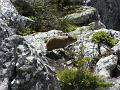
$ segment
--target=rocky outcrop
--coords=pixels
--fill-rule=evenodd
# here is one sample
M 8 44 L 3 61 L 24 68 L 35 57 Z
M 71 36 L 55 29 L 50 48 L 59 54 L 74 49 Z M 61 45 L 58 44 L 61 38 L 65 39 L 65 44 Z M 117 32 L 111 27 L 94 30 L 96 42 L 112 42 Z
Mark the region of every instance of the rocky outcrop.
M 103 58 L 102 58 L 97 62 L 96 67 L 95 73 L 97 73 L 97 74 L 105 77 L 106 78 L 110 78 L 111 77 L 111 73 L 113 69 L 117 66 L 117 62 L 118 60 L 117 56 L 113 55 L 110 55 L 110 56 Z
M 13 28 L 22 29 L 25 27 L 30 25 L 33 21 L 30 19 L 26 17 L 19 15 L 19 14 L 16 9 L 13 5 L 9 0 L 2 0 L 0 1 L 1 9 L 0 8 L 1 13 L 0 18 L 4 20 L 8 25 L 9 26 Z
M 119 37 L 120 32 L 110 29 L 112 30 L 110 30 L 103 28 L 96 30 L 92 31 L 94 30 L 91 30 L 91 26 L 82 26 L 84 27 L 77 28 L 75 31 L 71 32 L 70 33 L 70 34 L 77 35 L 79 39 L 78 40 L 74 46 L 73 47 L 77 53 L 78 52 L 80 51 L 80 47 L 84 47 L 83 50 L 83 55 L 85 56 L 89 56 L 93 58 L 96 58 L 98 55 L 98 49 L 97 44 L 93 43 L 91 40 L 92 36 L 95 32 L 102 31 L 106 32 L 112 35 L 115 39 L 119 41 L 120 39 L 120 35 Z M 106 46 L 102 45 L 101 46 L 101 52 L 103 55 L 106 51 L 107 52 Z
M 25 26 L 29 26 L 32 22 L 33 21 L 28 18 L 20 15 L 19 15 L 16 9 L 12 4 L 10 1 L 11 0 L 0 0 L 0 7 L 1 5 L 0 12 L 0 27 L 1 31 L 0 31 L 2 36 L 0 36 L 1 38 L 0 39 L 4 39 L 4 38 L 9 36 L 15 33 L 16 31 L 16 29 L 21 29 L 25 27 Z
M 33 47 L 36 43 L 33 45 L 31 42 L 31 44 L 26 40 L 24 39 L 26 38 L 18 35 L 16 35 L 16 31 L 20 29 L 30 25 L 32 21 L 32 20 L 26 17 L 19 15 L 19 14 L 13 5 L 10 1 L 11 0 L 0 0 L 0 7 L 1 5 L 0 12 L 0 90 L 60 90 L 60 88 L 57 80 L 55 74 L 55 70 L 51 67 L 49 65 L 48 60 L 49 60 L 48 58 L 41 54 L 41 52 L 37 52 L 37 47 L 35 48 Z M 38 48 L 42 50 L 42 47 Z
M 74 24 L 79 25 L 83 24 L 81 25 L 86 25 L 97 20 L 98 20 L 98 15 L 95 8 L 85 6 L 81 6 L 80 8 L 76 10 L 76 12 L 68 15 L 63 18 L 69 20 Z
M 58 30 L 50 30 L 52 31 L 45 32 L 41 33 L 43 32 L 39 32 L 38 34 L 33 35 L 33 34 L 26 36 L 24 36 L 24 38 L 29 44 L 35 48 L 37 52 L 42 53 L 44 53 L 45 55 L 46 49 L 46 43 L 45 42 L 49 37 L 54 36 L 59 36 L 64 34 L 62 31 Z
M 57 80 L 54 73 L 54 69 L 51 68 L 48 63 L 47 58 L 41 55 L 36 52 L 35 48 L 31 47 L 21 36 L 14 35 L 10 37 L 5 39 L 0 47 L 1 51 L 0 52 L 0 60 L 1 68 L 0 66 L 1 73 L 1 77 L 0 79 L 2 80 L 0 86 L 0 88 L 7 88 L 13 90 L 60 90 Z
M 46 32 L 41 32 L 34 34 L 23 36 L 16 35 L 16 31 L 30 25 L 33 21 L 30 19 L 26 17 L 20 15 L 10 1 L 10 0 L 0 0 L 0 6 L 1 4 L 0 13 L 0 66 L 0 90 L 9 90 L 7 89 L 16 90 L 61 90 L 58 82 L 55 75 L 55 69 L 60 68 L 64 67 L 65 63 L 65 54 L 64 50 L 60 49 L 49 52 L 46 51 L 46 46 L 45 41 L 51 36 L 55 36 L 64 35 L 66 34 L 59 30 L 53 30 Z M 97 75 L 102 75 L 107 78 L 113 78 L 108 80 L 116 83 L 114 88 L 118 88 L 119 87 L 118 83 L 119 79 L 117 80 L 110 76 L 116 69 L 116 66 L 119 66 L 119 59 L 118 54 L 119 56 L 120 38 L 120 32 L 110 29 L 105 29 L 107 25 L 107 28 L 117 28 L 114 26 L 119 24 L 118 20 L 116 20 L 117 16 L 119 16 L 119 13 L 116 13 L 118 8 L 117 9 L 110 9 L 115 5 L 117 8 L 116 1 L 112 3 L 112 1 L 108 0 L 107 1 L 101 0 L 95 2 L 95 0 L 87 0 L 88 5 L 89 4 L 96 7 L 98 10 L 103 23 L 102 24 L 99 18 L 98 13 L 95 8 L 86 6 L 80 6 L 82 7 L 78 9 L 72 14 L 70 14 L 62 18 L 72 20 L 75 25 L 81 24 L 79 25 L 82 26 L 78 28 L 74 31 L 67 33 L 68 34 L 72 35 L 76 35 L 78 39 L 77 42 L 76 42 L 65 48 L 65 50 L 72 50 L 76 52 L 83 51 L 77 56 L 89 56 L 95 59 L 98 55 L 98 50 L 97 45 L 92 42 L 91 39 L 92 35 L 96 32 L 100 31 L 104 31 L 110 34 L 116 39 L 118 40 L 118 44 L 116 45 L 112 48 L 113 52 L 103 58 L 99 59 L 97 63 L 95 71 Z M 25 4 L 29 3 L 28 7 L 33 1 L 34 0 L 11 0 L 14 4 L 25 1 L 26 2 Z M 103 53 L 107 51 L 104 45 L 102 45 L 101 48 L 101 53 Z M 68 61 L 67 64 L 68 66 L 72 64 L 72 61 Z M 105 9 L 102 7 L 105 6 Z M 112 16 L 116 15 L 116 17 Z M 119 74 L 118 77 L 116 78 L 119 78 Z M 114 53 L 115 55 L 112 54 Z
M 101 20 L 105 25 L 108 29 L 112 29 L 119 30 L 120 28 L 120 12 L 119 14 L 120 8 L 120 1 L 118 0 L 86 0 L 87 2 L 86 3 L 91 6 L 95 7 L 98 11 L 100 15 Z

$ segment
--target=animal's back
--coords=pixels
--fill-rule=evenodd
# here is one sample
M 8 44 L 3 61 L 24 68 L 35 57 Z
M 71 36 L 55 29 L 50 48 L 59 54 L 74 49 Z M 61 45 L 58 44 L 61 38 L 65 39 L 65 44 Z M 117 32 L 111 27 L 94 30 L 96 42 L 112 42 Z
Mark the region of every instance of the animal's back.
M 50 51 L 54 49 L 63 48 L 65 47 L 74 41 L 75 43 L 76 39 L 71 38 L 73 37 L 65 36 L 57 36 L 55 37 L 51 37 L 48 41 L 46 45 L 48 51 Z

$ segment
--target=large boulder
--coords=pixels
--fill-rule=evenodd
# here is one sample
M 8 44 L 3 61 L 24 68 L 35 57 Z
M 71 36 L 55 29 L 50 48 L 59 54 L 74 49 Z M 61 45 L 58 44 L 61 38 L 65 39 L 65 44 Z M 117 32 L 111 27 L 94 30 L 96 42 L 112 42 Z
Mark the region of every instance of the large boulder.
M 16 31 L 20 29 L 30 25 L 32 22 L 32 20 L 26 17 L 19 15 L 19 14 L 16 9 L 13 5 L 10 0 L 0 0 L 0 7 L 1 5 L 0 12 L 0 90 L 60 90 L 60 88 L 57 80 L 55 74 L 55 70 L 50 66 L 48 62 L 49 60 L 47 57 L 43 56 L 41 52 L 38 53 L 37 51 L 38 47 L 34 48 L 34 45 L 38 46 L 37 45 L 37 43 L 33 44 L 31 44 L 32 41 L 30 42 L 24 37 L 16 35 Z M 44 49 L 40 47 L 39 49 L 41 50 Z M 43 37 L 44 39 L 44 35 L 48 35 L 44 33 Z M 39 33 L 38 37 L 40 35 Z M 41 37 L 40 40 L 42 37 L 41 35 Z M 37 37 L 36 40 L 37 42 Z
M 0 7 L 1 5 L 0 10 L 0 46 L 2 41 L 3 40 L 8 37 L 14 34 L 15 34 L 15 33 L 19 27 L 20 30 L 20 28 L 24 28 L 25 26 L 29 26 L 32 21 L 30 19 L 23 16 L 19 15 L 16 9 L 12 4 L 10 1 L 11 0 L 0 0 Z
M 36 49 L 31 46 L 23 37 L 15 35 L 14 35 L 10 37 L 5 39 L 0 47 L 0 72 L 1 70 L 0 77 L 0 88 L 3 88 L 3 90 L 7 89 L 5 88 L 8 88 L 8 90 L 11 88 L 13 90 L 60 90 L 60 88 L 54 72 L 54 69 L 48 65 L 48 59 L 44 56 L 42 56 L 42 54 L 36 52 Z
M 88 24 L 94 21 L 97 21 L 98 19 L 98 15 L 95 8 L 86 6 L 84 6 L 80 7 L 80 8 L 76 10 L 76 12 L 68 15 L 63 18 L 69 20 L 73 23 L 79 25 L 81 24 L 84 25 Z
M 30 19 L 26 17 L 19 15 L 19 14 L 16 9 L 13 5 L 10 0 L 0 0 L 0 7 L 1 5 L 0 12 L 0 19 L 1 19 L 9 26 L 13 28 L 17 28 L 18 29 L 26 27 L 24 26 L 29 26 L 33 21 Z
M 96 30 L 92 31 L 94 30 L 91 30 L 91 26 L 82 26 L 84 27 L 80 27 L 76 29 L 76 30 L 69 33 L 69 34 L 74 35 L 76 35 L 78 38 L 77 42 L 75 42 L 74 46 L 70 47 L 74 49 L 73 50 L 77 51 L 75 52 L 80 52 L 82 49 L 82 55 L 85 56 L 89 56 L 93 58 L 99 57 L 98 56 L 99 52 L 98 54 L 98 48 L 97 43 L 96 45 L 93 41 L 92 43 L 92 35 L 97 32 L 99 31 L 103 31 L 111 35 L 117 40 L 118 40 L 119 43 L 120 39 L 120 32 L 118 31 L 116 31 L 111 29 L 107 29 L 103 28 Z M 100 47 L 101 53 L 105 56 L 110 55 L 112 53 L 117 52 L 115 51 L 119 50 L 119 45 L 117 44 L 112 48 L 114 49 L 110 48 L 114 51 L 110 52 L 105 48 L 108 46 L 102 45 L 101 44 L 101 49 Z
M 119 65 L 118 64 L 119 60 L 118 56 L 114 55 L 111 55 L 100 59 L 97 63 L 96 65 L 95 72 L 96 74 L 101 76 L 105 78 L 104 79 L 108 82 L 111 82 L 113 85 L 106 90 L 119 90 L 120 88 L 120 72 Z
M 111 77 L 111 73 L 114 68 L 116 67 L 118 59 L 117 56 L 113 55 L 110 55 L 110 56 L 102 58 L 97 62 L 95 72 L 97 74 L 105 77 L 106 78 L 110 78 Z

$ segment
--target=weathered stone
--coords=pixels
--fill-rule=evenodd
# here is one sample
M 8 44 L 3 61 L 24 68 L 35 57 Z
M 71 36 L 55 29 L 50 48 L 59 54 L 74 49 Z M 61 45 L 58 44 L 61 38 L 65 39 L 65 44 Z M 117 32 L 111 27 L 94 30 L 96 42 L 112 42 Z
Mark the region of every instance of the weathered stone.
M 102 58 L 97 62 L 95 72 L 97 74 L 105 77 L 106 78 L 110 78 L 111 76 L 111 71 L 116 67 L 118 59 L 117 56 L 113 55 L 110 55 L 110 56 Z
M 70 14 L 64 17 L 63 19 L 65 19 L 69 20 L 74 24 L 80 25 L 81 24 L 85 25 L 90 23 L 94 21 L 97 21 L 98 19 L 98 15 L 95 8 L 84 6 L 76 10 L 76 12 L 72 14 Z
M 0 17 L 4 22 L 5 20 L 5 23 L 9 24 L 7 25 L 13 27 L 19 29 L 17 28 L 22 28 L 26 26 L 31 24 L 32 22 L 33 21 L 28 18 L 20 15 L 19 15 L 16 9 L 12 4 L 10 1 L 11 0 L 0 0 L 0 6 L 1 6 L 0 10 L 1 14 L 0 12 Z
M 24 36 L 25 40 L 34 48 L 38 51 L 36 52 L 40 52 L 38 53 L 42 52 L 44 52 L 42 53 L 46 52 L 46 46 L 45 42 L 49 37 L 54 36 L 59 36 L 65 33 L 61 32 L 63 31 L 57 30 L 53 30 L 46 32 L 42 33 L 40 32 L 34 35 L 32 35 Z
M 54 70 L 50 67 L 47 61 L 47 58 L 43 57 L 39 54 L 37 53 L 35 49 L 30 46 L 30 44 L 29 44 L 25 41 L 23 37 L 15 35 L 14 35 L 10 37 L 5 39 L 0 47 L 1 50 L 0 55 L 1 66 L 1 70 L 7 70 L 3 74 L 0 79 L 5 79 L 4 75 L 7 75 L 6 78 L 7 81 L 0 81 L 1 82 L 0 87 L 2 88 L 4 83 L 7 86 L 6 82 L 11 84 L 11 86 L 12 90 L 46 90 L 60 90 L 57 80 L 54 74 Z M 10 83 L 9 79 L 12 78 Z M 3 66 L 4 64 L 4 68 Z
M 108 29 L 112 29 L 119 30 L 120 28 L 120 12 L 119 14 L 120 8 L 120 1 L 118 0 L 85 0 L 87 1 L 86 4 L 87 2 L 89 6 L 91 6 L 95 7 L 98 11 L 98 12 L 100 15 L 101 20 L 105 25 Z

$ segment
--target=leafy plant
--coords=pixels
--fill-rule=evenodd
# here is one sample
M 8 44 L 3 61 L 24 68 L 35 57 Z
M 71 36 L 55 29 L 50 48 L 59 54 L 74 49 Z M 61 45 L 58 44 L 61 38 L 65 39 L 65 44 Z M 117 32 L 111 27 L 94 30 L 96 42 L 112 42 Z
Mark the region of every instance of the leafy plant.
M 113 84 L 109 82 L 105 82 L 102 77 L 94 75 L 90 70 L 89 68 L 84 66 L 85 64 L 85 63 L 89 62 L 93 60 L 91 57 L 85 57 L 81 59 L 79 58 L 75 60 L 76 62 L 76 63 L 75 67 L 74 67 L 70 69 L 66 68 L 63 70 L 57 71 L 57 76 L 60 83 L 60 85 L 62 89 L 63 90 L 94 90 L 98 89 L 98 90 L 102 89 L 105 90 L 105 88 L 110 86 Z
M 85 57 L 81 59 L 77 59 L 77 63 L 79 64 L 79 68 L 80 67 L 86 63 L 91 61 L 94 60 L 90 57 Z
M 69 1 L 65 0 L 34 0 L 32 1 L 30 2 L 32 3 L 28 3 L 25 1 L 23 1 L 22 4 L 18 2 L 18 1 L 14 3 L 16 7 L 20 14 L 21 14 L 34 20 L 35 23 L 30 26 L 31 29 L 37 32 L 41 32 L 48 31 L 53 29 L 62 30 L 66 32 L 68 31 L 72 31 L 76 29 L 78 27 L 75 25 L 69 24 L 71 21 L 70 22 L 67 20 L 62 21 L 60 18 L 69 13 L 74 12 L 76 7 L 72 7 L 71 10 L 65 9 L 63 7 L 63 11 L 59 10 L 58 9 L 57 7 L 61 6 L 59 7 L 63 6 L 63 2 L 64 3 L 67 5 L 64 7 L 68 6 L 67 3 Z
M 76 80 L 78 76 L 78 70 L 76 69 L 69 69 L 65 68 L 64 70 L 61 70 L 57 72 L 57 75 L 59 79 L 62 90 L 68 90 L 66 89 L 71 90 L 75 89 L 76 85 L 75 87 Z
M 99 32 L 94 33 L 92 37 L 92 41 L 96 43 L 97 44 L 104 44 L 111 47 L 115 45 L 117 42 L 114 38 L 107 33 L 103 31 L 99 31 Z
M 112 36 L 107 33 L 103 31 L 99 31 L 99 32 L 94 33 L 92 37 L 92 41 L 98 45 L 98 50 L 99 54 L 101 54 L 100 49 L 101 44 L 103 44 L 109 47 L 110 48 L 114 46 L 117 42 L 117 40 L 112 37 Z

